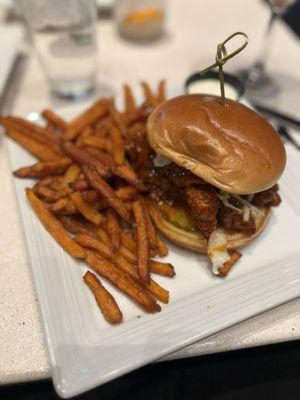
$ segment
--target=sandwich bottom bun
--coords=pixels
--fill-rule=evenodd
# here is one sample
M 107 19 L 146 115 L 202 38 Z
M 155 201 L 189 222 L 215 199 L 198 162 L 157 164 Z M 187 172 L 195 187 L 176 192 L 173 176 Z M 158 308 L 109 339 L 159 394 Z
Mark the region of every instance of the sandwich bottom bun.
M 202 253 L 207 253 L 207 240 L 202 236 L 200 232 L 194 231 L 187 231 L 176 226 L 165 218 L 156 205 L 152 202 L 148 202 L 147 207 L 153 221 L 157 228 L 167 239 L 176 244 L 185 248 Z M 260 218 L 255 218 L 256 228 L 256 232 L 252 235 L 248 235 L 243 232 L 230 232 L 218 227 L 223 233 L 224 231 L 228 244 L 228 248 L 236 249 L 245 245 L 252 241 L 254 239 L 263 231 L 269 220 L 271 215 L 271 209 L 264 209 L 260 208 L 261 214 Z

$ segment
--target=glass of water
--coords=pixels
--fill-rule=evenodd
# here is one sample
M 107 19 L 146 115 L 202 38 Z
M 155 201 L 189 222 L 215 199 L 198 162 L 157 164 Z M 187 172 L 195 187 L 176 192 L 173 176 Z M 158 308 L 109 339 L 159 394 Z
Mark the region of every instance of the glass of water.
M 69 98 L 80 98 L 92 92 L 95 87 L 96 79 L 96 65 L 97 53 L 96 30 L 96 8 L 94 0 L 17 0 L 24 15 L 27 26 L 35 48 L 48 80 L 52 92 L 60 97 Z

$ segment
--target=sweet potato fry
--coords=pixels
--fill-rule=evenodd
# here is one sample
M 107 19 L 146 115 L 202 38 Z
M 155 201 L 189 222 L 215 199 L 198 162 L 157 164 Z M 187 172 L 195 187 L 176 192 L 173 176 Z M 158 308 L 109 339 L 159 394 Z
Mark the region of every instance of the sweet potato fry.
M 135 111 L 136 107 L 136 105 L 134 97 L 131 88 L 130 89 L 129 85 L 125 84 L 123 87 L 124 94 L 125 112 L 128 113 Z
M 157 238 L 157 250 L 158 254 L 160 257 L 164 257 L 168 255 L 168 251 L 169 252 L 167 247 L 163 241 L 158 235 Z
M 49 109 L 44 109 L 41 114 L 45 120 L 53 125 L 57 128 L 61 130 L 66 130 L 68 127 L 68 125 L 66 121 L 64 120 L 54 112 L 53 111 Z
M 106 245 L 105 243 L 90 235 L 91 234 L 78 233 L 74 238 L 74 240 L 82 246 L 82 247 L 90 249 L 95 251 L 105 257 L 109 259 L 111 259 L 113 255 L 113 251 L 111 247 Z
M 112 248 L 113 248 L 113 246 L 110 238 L 107 232 L 101 227 L 96 227 L 96 232 L 98 236 L 102 241 L 104 243 L 108 246 Z
M 147 209 L 149 213 L 151 219 L 156 226 L 159 225 L 159 222 L 161 218 L 161 213 L 159 209 L 157 207 L 151 200 L 147 199 L 146 198 Z M 164 243 L 157 234 L 157 248 L 158 254 L 161 258 L 168 255 L 168 249 Z
M 101 311 L 106 321 L 112 324 L 119 324 L 122 320 L 122 314 L 117 303 L 114 298 L 104 287 L 101 283 L 99 279 L 91 272 L 87 271 L 83 278 L 85 282 L 90 288 Z
M 108 203 L 125 221 L 129 222 L 131 221 L 131 217 L 129 212 L 125 205 L 122 203 L 115 193 L 111 188 L 101 177 L 98 172 L 95 168 L 89 165 L 85 165 L 81 168 L 84 174 L 88 180 L 91 186 L 99 193 L 101 197 L 105 198 Z
M 75 181 L 80 172 L 80 168 L 78 164 L 72 164 L 65 172 L 63 180 L 65 184 L 69 184 Z
M 165 101 L 166 97 L 165 90 L 166 82 L 165 80 L 161 80 L 159 83 L 158 87 L 157 104 L 159 104 Z
M 116 194 L 120 200 L 126 201 L 131 200 L 132 200 L 137 196 L 138 192 L 136 188 L 131 186 L 123 186 L 125 187 L 121 187 L 116 190 Z
M 24 167 L 14 171 L 14 175 L 21 178 L 39 178 L 51 175 L 61 174 L 72 164 L 72 160 L 68 158 L 63 158 L 52 161 L 44 162 L 43 161 L 35 163 L 35 164 L 29 167 Z
M 108 100 L 104 98 L 98 101 L 85 111 L 77 117 L 69 124 L 68 129 L 64 132 L 64 140 L 72 140 L 76 138 L 79 134 L 85 127 L 94 123 L 98 119 L 104 116 L 107 112 L 107 106 Z
M 83 259 L 85 258 L 86 254 L 85 250 L 72 239 L 68 234 L 59 220 L 48 211 L 47 207 L 34 193 L 32 189 L 26 189 L 27 197 L 29 201 L 37 216 L 45 228 L 52 236 L 63 248 L 67 252 L 72 256 L 76 258 Z
M 230 252 L 230 256 L 231 256 L 230 260 L 225 263 L 224 264 L 220 269 L 219 267 L 219 276 L 221 277 L 225 277 L 234 265 L 239 259 L 241 256 L 241 255 L 238 251 L 234 250 L 231 250 Z
M 147 230 L 148 234 L 150 249 L 152 249 L 156 254 L 158 246 L 156 230 L 149 215 L 144 203 L 143 204 L 145 217 L 146 219 Z
M 150 276 L 149 254 L 150 250 L 149 239 L 147 229 L 147 224 L 144 207 L 142 203 L 138 200 L 133 203 L 133 213 L 135 221 L 135 225 L 137 240 L 137 267 L 139 275 L 142 281 L 149 282 Z
M 109 130 L 109 135 L 111 139 L 111 144 L 112 144 L 111 148 L 112 154 L 117 165 L 121 165 L 124 163 L 125 151 L 125 144 L 121 133 L 120 130 L 113 125 Z
M 120 248 L 121 242 L 121 232 L 118 220 L 118 217 L 115 211 L 109 208 L 106 214 L 106 230 L 108 233 L 112 242 L 114 250 L 118 250 Z
M 13 117 L 5 117 L 1 119 L 1 123 L 8 131 L 11 130 L 16 131 L 23 136 L 27 137 L 28 139 L 32 139 L 39 143 L 46 145 L 51 150 L 58 155 L 61 155 L 61 151 L 59 146 L 58 139 L 55 135 L 48 130 L 40 126 L 34 124 L 28 121 L 21 118 Z
M 122 270 L 130 275 L 134 279 L 144 287 L 150 293 L 158 300 L 164 303 L 168 303 L 169 299 L 169 292 L 152 279 L 150 277 L 149 283 L 141 282 L 135 265 L 132 264 L 125 258 L 120 254 L 116 253 L 113 257 L 112 261 Z
M 138 186 L 139 184 L 138 179 L 135 173 L 131 167 L 127 165 L 123 164 L 123 165 L 113 168 L 112 171 L 114 174 L 115 175 L 121 178 L 122 178 L 131 184 Z
M 141 84 L 143 89 L 146 102 L 151 108 L 155 108 L 157 105 L 157 101 L 153 93 L 148 84 L 149 83 L 143 82 Z
M 121 241 L 124 246 L 131 251 L 131 252 L 136 253 L 136 242 L 134 238 L 129 234 L 124 232 L 125 231 L 121 231 Z
M 70 196 L 72 201 L 81 214 L 89 221 L 96 225 L 100 225 L 103 221 L 103 216 L 98 212 L 97 207 L 93 206 L 93 203 L 88 203 L 84 201 L 80 193 L 78 192 L 72 192 Z
M 40 185 L 39 185 L 35 187 L 34 191 L 37 196 L 41 199 L 51 203 L 53 203 L 57 201 L 61 198 L 61 195 L 50 188 L 46 186 Z
M 150 268 L 151 272 L 164 276 L 169 277 L 174 277 L 176 274 L 173 265 L 169 263 L 165 263 L 154 260 L 150 260 Z
M 35 140 L 25 135 L 21 132 L 15 129 L 10 128 L 5 130 L 6 135 L 15 141 L 37 158 L 42 161 L 50 161 L 58 159 L 60 157 L 59 154 L 45 144 Z
M 81 191 L 81 195 L 83 199 L 87 202 L 94 202 L 100 199 L 99 198 L 98 192 L 97 192 L 94 190 L 83 190 L 85 191 Z M 107 207 L 107 204 L 104 199 L 103 202 L 103 209 L 106 205 Z
M 74 203 L 72 202 L 68 196 L 66 196 L 56 201 L 52 204 L 48 206 L 48 210 L 55 214 L 70 215 L 77 214 L 78 210 Z
M 115 106 L 112 101 L 111 101 L 108 107 L 109 114 L 114 124 L 119 130 L 124 138 L 126 138 L 126 128 L 122 114 L 115 108 Z
M 107 279 L 118 288 L 123 292 L 128 295 L 131 299 L 139 305 L 147 312 L 153 313 L 161 310 L 161 308 L 157 302 L 150 296 L 144 288 L 126 273 L 121 270 L 117 267 L 109 260 L 91 251 L 87 251 L 86 261 L 90 266 L 93 269 L 101 276 Z
M 75 191 L 83 191 L 88 190 L 90 189 L 90 185 L 87 179 L 83 178 L 82 179 L 78 179 L 74 182 L 72 182 L 68 185 Z
M 91 223 L 83 219 L 79 218 L 75 216 L 67 215 L 59 215 L 58 218 L 64 227 L 70 232 L 74 234 L 82 234 L 89 235 L 89 237 L 99 238 L 98 237 L 95 228 Z M 76 241 L 76 236 L 75 239 Z
M 134 252 L 130 250 L 125 246 L 122 244 L 118 250 L 118 253 L 125 257 L 127 260 L 133 264 L 137 264 L 137 258 L 136 251 L 134 251 Z
M 78 147 L 71 142 L 63 142 L 62 145 L 62 149 L 65 154 L 71 158 L 76 162 L 81 165 L 85 164 L 92 165 L 96 168 L 98 173 L 103 177 L 107 177 L 109 175 L 109 171 L 108 168 L 103 165 L 98 158 L 94 156 L 85 150 L 81 148 Z
M 108 141 L 96 136 L 86 136 L 88 137 L 83 137 L 80 141 L 80 146 L 89 146 L 103 150 L 107 150 L 110 146 L 108 145 Z

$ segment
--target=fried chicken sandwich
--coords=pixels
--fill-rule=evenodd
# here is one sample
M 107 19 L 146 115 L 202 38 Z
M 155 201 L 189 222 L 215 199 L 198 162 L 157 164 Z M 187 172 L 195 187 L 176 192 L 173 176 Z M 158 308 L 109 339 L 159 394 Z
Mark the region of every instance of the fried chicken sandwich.
M 222 269 L 230 260 L 234 250 L 250 242 L 261 233 L 269 220 L 271 208 L 280 204 L 277 182 L 284 170 L 286 161 L 285 149 L 279 136 L 272 126 L 261 116 L 243 104 L 230 100 L 226 100 L 226 106 L 222 105 L 218 96 L 194 94 L 179 96 L 164 102 L 155 109 L 150 116 L 147 125 L 147 138 L 153 152 L 151 169 L 144 175 L 151 199 L 149 210 L 159 230 L 171 241 L 181 246 L 200 252 L 206 252 L 211 259 L 213 273 L 222 275 Z

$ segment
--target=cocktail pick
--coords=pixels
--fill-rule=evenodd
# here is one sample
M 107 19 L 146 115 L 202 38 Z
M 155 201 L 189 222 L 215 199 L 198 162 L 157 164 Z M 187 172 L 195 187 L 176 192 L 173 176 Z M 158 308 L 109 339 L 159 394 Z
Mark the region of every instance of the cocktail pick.
M 225 97 L 224 82 L 223 65 L 230 59 L 239 53 L 247 46 L 248 42 L 248 35 L 243 32 L 235 32 L 226 39 L 221 43 L 217 45 L 216 62 L 208 67 L 201 71 L 200 74 L 203 75 L 210 70 L 219 67 L 219 75 L 221 95 L 221 99 L 222 105 L 225 105 Z M 228 55 L 225 45 L 227 43 L 236 36 L 242 36 L 245 38 L 245 42 L 240 47 Z

